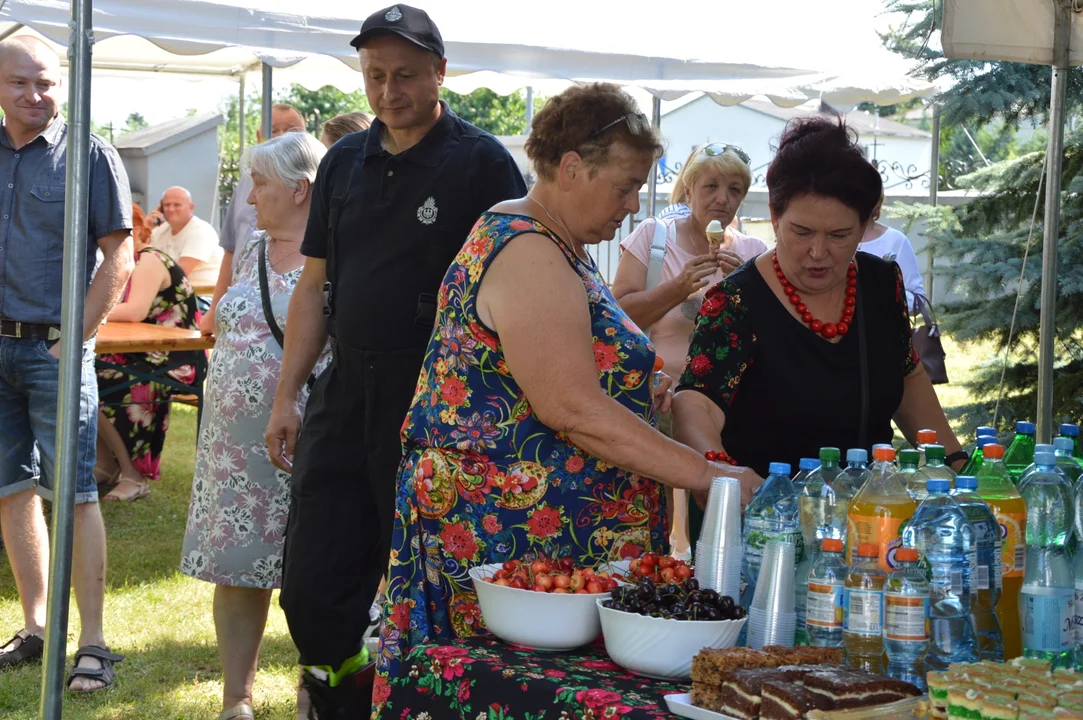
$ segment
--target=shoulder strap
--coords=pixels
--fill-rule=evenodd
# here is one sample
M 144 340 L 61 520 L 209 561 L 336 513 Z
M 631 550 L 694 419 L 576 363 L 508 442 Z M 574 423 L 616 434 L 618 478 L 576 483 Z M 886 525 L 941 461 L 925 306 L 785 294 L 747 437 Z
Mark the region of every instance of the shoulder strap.
M 275 318 L 271 304 L 267 269 L 266 246 L 266 235 L 259 240 L 258 274 L 262 307 L 265 319 L 271 334 L 284 352 L 284 335 Z M 308 378 L 306 385 L 311 389 L 316 377 L 313 375 Z
M 868 450 L 867 441 L 867 430 L 870 400 L 869 395 L 869 363 L 867 353 L 867 340 L 865 319 L 863 309 L 864 304 L 859 287 L 858 292 L 855 312 L 857 321 L 860 371 L 860 395 L 859 438 L 858 447 Z M 859 274 L 858 283 L 862 282 Z
M 655 218 L 655 228 L 650 251 L 650 256 L 644 290 L 650 290 L 659 285 L 667 246 L 668 224 L 663 220 Z

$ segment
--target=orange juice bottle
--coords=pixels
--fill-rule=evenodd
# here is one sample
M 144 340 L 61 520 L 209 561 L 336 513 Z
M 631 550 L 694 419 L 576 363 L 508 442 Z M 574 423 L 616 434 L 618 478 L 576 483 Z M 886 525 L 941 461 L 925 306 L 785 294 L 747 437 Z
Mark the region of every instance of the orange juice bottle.
M 852 563 L 853 551 L 858 545 L 873 544 L 878 547 L 878 565 L 886 573 L 892 572 L 898 564 L 894 559 L 895 553 L 902 545 L 901 528 L 914 514 L 916 506 L 903 484 L 894 472 L 895 451 L 892 447 L 883 445 L 874 447 L 873 453 L 874 461 L 869 478 L 851 501 L 848 510 L 847 557 Z
M 1002 542 L 1002 562 L 1003 580 L 1002 593 L 995 609 L 1002 628 L 1005 662 L 1022 654 L 1022 643 L 1018 599 L 1023 583 L 1025 566 L 1026 504 L 1013 483 L 1004 464 L 1005 447 L 998 444 L 986 444 L 983 450 L 983 462 L 978 474 L 978 493 L 991 509 L 998 523 Z

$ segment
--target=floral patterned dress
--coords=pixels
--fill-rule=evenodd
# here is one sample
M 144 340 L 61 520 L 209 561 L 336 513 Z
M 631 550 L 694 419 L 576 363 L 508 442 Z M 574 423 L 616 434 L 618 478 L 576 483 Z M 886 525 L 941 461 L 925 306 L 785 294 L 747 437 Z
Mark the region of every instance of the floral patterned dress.
M 264 232 L 252 233 L 240 255 L 233 283 L 216 309 L 216 344 L 210 363 L 186 533 L 182 547 L 181 572 L 196 578 L 222 585 L 268 589 L 280 587 L 285 526 L 289 507 L 289 475 L 272 466 L 263 440 L 281 371 L 282 351 L 267 325 L 262 307 L 258 275 L 259 241 Z M 279 326 L 285 334 L 289 300 L 301 273 L 301 268 L 279 275 L 268 260 L 267 273 L 272 310 Z M 316 372 L 322 371 L 331 358 L 327 348 L 316 365 Z M 308 396 L 308 387 L 301 388 L 301 413 Z
M 666 548 L 664 494 L 656 481 L 622 470 L 586 453 L 538 419 L 507 366 L 499 338 L 480 321 L 475 305 L 483 273 L 509 241 L 525 232 L 545 235 L 561 249 L 586 289 L 594 339 L 593 348 L 601 386 L 612 397 L 647 422 L 655 422 L 650 381 L 656 350 L 618 305 L 594 265 L 582 261 L 542 224 L 525 216 L 489 213 L 482 216 L 446 275 L 439 294 L 437 320 L 403 432 L 404 457 L 398 480 L 387 599 L 374 694 L 374 713 L 381 711 L 390 693 L 389 679 L 397 675 L 399 662 L 413 646 L 430 641 L 485 633 L 468 569 L 537 552 L 568 554 L 580 565 L 591 566 Z
M 101 409 L 124 441 L 134 466 L 146 479 L 159 480 L 160 458 L 169 424 L 170 396 L 177 390 L 161 384 L 151 382 L 135 384 L 122 393 L 110 391 L 129 382 L 127 374 L 113 369 L 103 368 L 98 370 L 98 392 L 102 402 Z M 140 261 L 148 256 L 157 257 L 169 272 L 169 284 L 157 294 L 143 323 L 197 330 L 200 317 L 193 290 L 182 268 L 158 248 L 147 247 L 138 254 Z M 136 371 L 149 373 L 171 362 L 184 361 L 178 356 L 193 356 L 193 352 L 153 352 L 105 355 L 100 358 L 101 362 L 129 367 Z M 192 385 L 196 378 L 196 368 L 190 364 L 181 366 L 169 372 L 170 376 L 179 382 Z M 131 286 L 125 290 L 125 302 Z

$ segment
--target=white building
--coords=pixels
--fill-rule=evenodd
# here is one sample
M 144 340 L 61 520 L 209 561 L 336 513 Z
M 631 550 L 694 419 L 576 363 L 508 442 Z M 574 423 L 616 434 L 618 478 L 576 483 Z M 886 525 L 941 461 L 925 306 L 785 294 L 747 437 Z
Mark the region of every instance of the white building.
M 673 179 L 692 149 L 706 142 L 721 142 L 740 146 L 751 158 L 755 187 L 763 187 L 767 168 L 774 154 L 774 148 L 787 121 L 795 117 L 809 115 L 819 111 L 819 103 L 807 104 L 794 108 L 781 108 L 766 100 L 751 99 L 739 105 L 724 107 L 703 95 L 662 114 L 661 129 L 667 148 L 662 167 L 667 171 L 663 182 Z M 920 183 L 916 178 L 927 174 L 930 166 L 931 133 L 861 111 L 853 111 L 846 115 L 847 123 L 857 132 L 870 160 L 876 160 L 884 176 L 888 194 L 892 194 L 893 188 Z

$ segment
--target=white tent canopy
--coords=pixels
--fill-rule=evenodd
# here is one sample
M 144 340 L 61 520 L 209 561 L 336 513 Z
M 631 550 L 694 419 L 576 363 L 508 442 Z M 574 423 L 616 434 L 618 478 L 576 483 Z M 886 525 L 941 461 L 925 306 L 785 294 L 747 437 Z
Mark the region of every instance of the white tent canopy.
M 526 86 L 558 88 L 553 82 L 608 80 L 645 89 L 656 97 L 669 100 L 701 90 L 721 104 L 736 104 L 754 95 L 765 95 L 778 104 L 792 106 L 817 97 L 842 108 L 864 101 L 886 104 L 932 93 L 931 85 L 906 76 L 907 65 L 881 47 L 875 35 L 857 37 L 838 18 L 869 13 L 872 0 L 837 0 L 831 14 L 804 3 L 785 7 L 786 23 L 780 23 L 773 4 L 677 2 L 662 8 L 651 2 L 552 0 L 528 16 L 501 0 L 431 0 L 422 4 L 442 30 L 449 60 L 448 87 L 461 93 L 485 86 L 505 95 Z M 263 61 L 309 89 L 330 84 L 350 92 L 362 85 L 356 53 L 348 44 L 367 15 L 385 6 L 386 1 L 345 3 L 335 0 L 151 0 L 97 0 L 94 4 L 95 66 L 104 71 L 145 70 L 234 76 L 257 69 Z M 69 3 L 61 0 L 6 0 L 2 13 L 8 24 L 20 23 L 60 45 L 68 43 Z
M 946 0 L 943 31 L 941 41 L 945 54 L 950 58 L 1006 61 L 1050 65 L 1053 61 L 1055 5 L 1051 0 Z M 1083 65 L 1083 16 L 1073 14 L 1069 59 L 1071 66 Z

